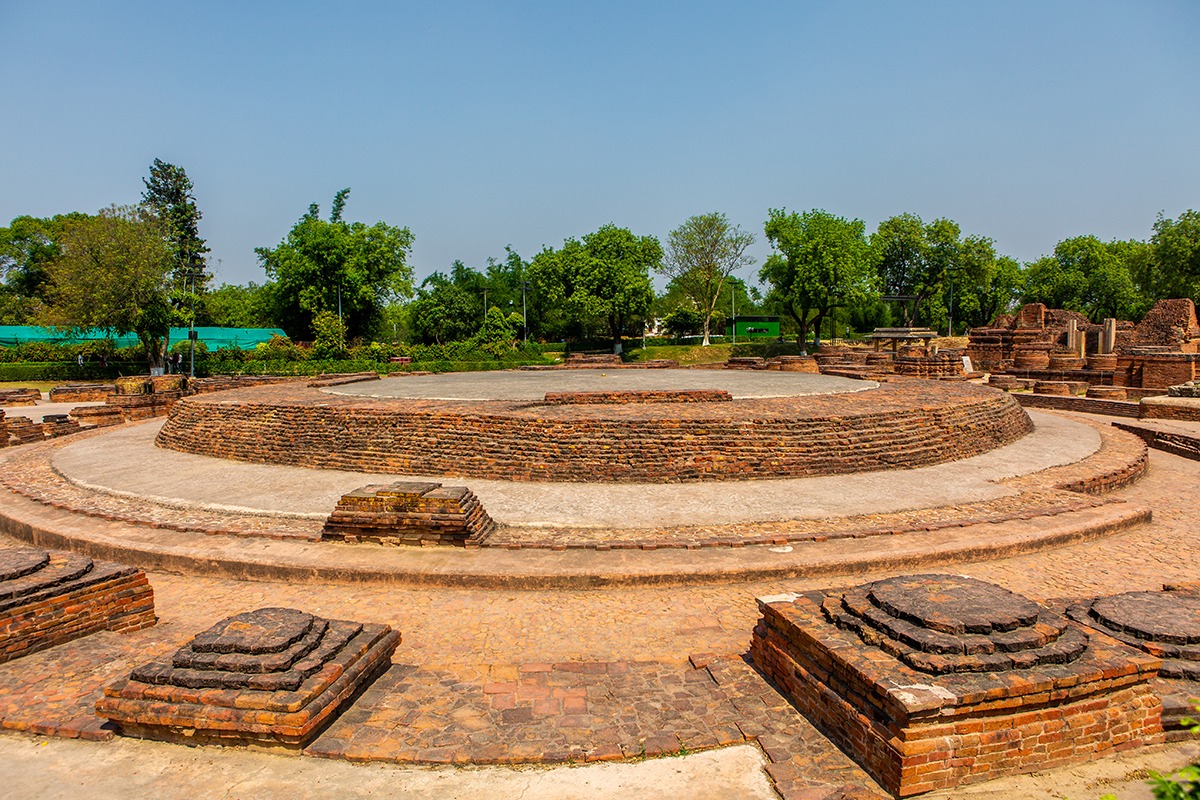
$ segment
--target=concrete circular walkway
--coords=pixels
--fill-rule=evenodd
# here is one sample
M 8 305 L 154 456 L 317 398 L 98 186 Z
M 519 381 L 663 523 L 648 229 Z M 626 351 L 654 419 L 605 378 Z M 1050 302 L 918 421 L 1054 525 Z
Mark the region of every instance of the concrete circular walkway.
M 342 495 L 365 485 L 405 480 L 429 480 L 470 487 L 494 520 L 503 525 L 543 528 L 649 529 L 676 526 L 717 525 L 888 513 L 963 504 L 1015 495 L 1017 490 L 998 481 L 1080 461 L 1098 450 L 1101 438 L 1093 427 L 1056 415 L 1032 412 L 1036 430 L 1018 442 L 969 459 L 917 469 L 805 478 L 690 484 L 624 484 L 542 483 L 442 477 L 435 475 L 400 476 L 245 463 L 178 452 L 153 446 L 161 420 L 116 429 L 58 448 L 51 457 L 54 468 L 71 483 L 85 488 L 177 507 L 324 520 Z

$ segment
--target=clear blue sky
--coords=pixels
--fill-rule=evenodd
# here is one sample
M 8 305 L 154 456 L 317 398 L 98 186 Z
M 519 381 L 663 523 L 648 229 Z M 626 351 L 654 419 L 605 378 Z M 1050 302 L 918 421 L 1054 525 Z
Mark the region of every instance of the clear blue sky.
M 410 227 L 416 237 L 412 261 L 419 278 L 457 258 L 476 267 L 511 243 L 524 257 L 610 222 L 661 238 L 690 215 L 717 210 L 759 235 L 758 259 L 768 254 L 760 232 L 769 207 L 818 208 L 876 223 L 899 212 L 952 217 L 969 233 L 991 236 L 1001 252 L 1031 261 L 1068 235 L 1147 239 L 1157 212 L 1173 217 L 1200 202 L 1200 2 L 1033 2 L 455 3 L 115 3 L 0 0 L 0 72 L 5 76 L 0 134 L 0 222 L 137 201 L 153 157 L 184 166 L 193 182 L 219 281 L 264 280 L 252 248 L 275 245 L 314 200 L 326 212 L 337 189 L 352 187 L 346 217 Z

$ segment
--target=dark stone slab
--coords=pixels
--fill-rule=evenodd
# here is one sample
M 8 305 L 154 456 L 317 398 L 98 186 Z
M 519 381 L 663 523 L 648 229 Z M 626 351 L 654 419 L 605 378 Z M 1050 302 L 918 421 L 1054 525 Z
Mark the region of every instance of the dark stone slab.
M 1086 633 L 1069 625 L 1067 620 L 1027 599 L 995 585 L 965 577 L 941 575 L 916 575 L 888 579 L 853 588 L 820 601 L 825 618 L 843 628 L 857 633 L 864 642 L 879 648 L 911 667 L 929 673 L 987 672 L 1031 668 L 1043 664 L 1067 664 L 1081 656 L 1089 643 Z
M 192 650 L 201 653 L 243 653 L 250 654 L 277 653 L 290 647 L 305 635 L 313 625 L 314 617 L 310 614 L 293 609 L 279 608 L 266 608 L 230 617 L 195 637 L 189 645 Z
M 1159 673 L 1165 677 L 1200 681 L 1200 596 L 1188 591 L 1164 591 L 1160 592 L 1132 592 L 1088 600 L 1072 605 L 1067 612 L 1070 617 L 1149 654 L 1164 659 Z
M 42 569 L 49 564 L 49 555 L 47 551 L 29 548 L 14 548 L 10 549 L 0 550 L 0 582 L 4 582 L 28 575 Z
M 0 582 L 0 611 L 9 609 L 13 604 L 32 602 L 48 593 L 58 593 L 70 584 L 76 583 L 86 578 L 93 570 L 95 565 L 92 559 L 77 554 L 57 552 L 49 556 L 47 563 L 40 569 L 12 579 Z M 126 568 L 127 572 L 132 572 L 134 568 Z

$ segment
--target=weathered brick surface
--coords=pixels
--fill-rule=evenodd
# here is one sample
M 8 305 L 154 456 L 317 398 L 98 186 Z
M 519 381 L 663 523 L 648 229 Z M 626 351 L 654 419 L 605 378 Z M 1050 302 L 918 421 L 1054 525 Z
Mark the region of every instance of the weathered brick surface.
M 722 390 L 638 390 L 632 391 L 551 392 L 545 393 L 544 403 L 548 405 L 569 405 L 655 403 L 727 402 L 733 399 L 729 392 Z
M 1032 423 L 1011 397 L 987 388 L 911 380 L 861 392 L 791 398 L 745 399 L 731 402 L 561 406 L 501 401 L 396 400 L 340 397 L 297 387 L 262 387 L 209 397 L 188 397 L 177 403 L 158 437 L 158 445 L 182 451 L 250 461 L 365 471 L 527 480 L 668 482 L 806 476 L 925 465 L 968 457 L 1014 441 L 1032 430 Z
M 993 592 L 983 603 L 954 589 L 970 579 L 922 576 L 882 582 L 859 590 L 868 606 L 851 610 L 858 600 L 830 590 L 783 598 L 763 598 L 759 603 L 762 616 L 754 631 L 751 652 L 757 666 L 775 680 L 793 703 L 892 793 L 905 796 L 1024 771 L 1085 761 L 1104 753 L 1162 741 L 1161 704 L 1149 687 L 1161 661 L 1096 632 L 1088 633 L 1024 599 Z M 857 612 L 858 630 L 838 627 Z M 899 585 L 904 592 L 874 591 L 881 586 L 894 590 Z
M 0 663 L 101 630 L 124 631 L 146 627 L 155 623 L 153 592 L 144 572 L 135 568 L 104 562 L 73 554 L 26 548 L 0 549 Z
M 1139 409 L 1139 417 L 1147 419 L 1159 419 L 1189 421 L 1200 421 L 1200 399 L 1189 397 L 1181 397 L 1161 396 L 1163 397 L 1146 398 L 1146 401 L 1141 403 Z
M 54 403 L 103 401 L 111 394 L 116 392 L 116 384 L 89 383 L 85 384 L 68 384 L 54 387 L 50 391 L 50 401 Z
M 22 388 L 0 389 L 0 406 L 34 406 L 41 398 L 41 392 L 35 388 L 21 387 Z
M 363 372 L 361 373 L 331 374 L 318 376 L 307 383 L 308 387 L 326 387 L 344 385 L 362 382 L 380 380 L 380 375 L 376 372 Z
M 1022 406 L 1076 412 L 1135 418 L 1139 417 L 1139 405 L 1135 402 L 1075 396 L 1059 396 L 1044 394 L 1014 394 L 1013 396 Z
M 1147 446 L 1159 450 L 1195 460 L 1200 460 L 1200 435 L 1195 432 L 1181 429 L 1168 429 L 1153 427 L 1147 424 L 1129 423 L 1112 423 L 1117 427 L 1141 438 Z
M 388 626 L 318 618 L 294 609 L 267 608 L 234 616 L 198 635 L 165 662 L 151 662 L 135 669 L 129 677 L 107 686 L 96 706 L 97 714 L 114 722 L 125 735 L 192 743 L 263 744 L 297 748 L 309 743 L 355 697 L 390 666 L 390 659 L 401 637 Z
M 479 546 L 497 526 L 468 487 L 444 486 L 438 483 L 399 482 L 394 484 L 367 486 L 343 496 L 325 523 L 322 534 L 322 539 L 352 542 L 366 541 L 395 545 L 434 545 Z

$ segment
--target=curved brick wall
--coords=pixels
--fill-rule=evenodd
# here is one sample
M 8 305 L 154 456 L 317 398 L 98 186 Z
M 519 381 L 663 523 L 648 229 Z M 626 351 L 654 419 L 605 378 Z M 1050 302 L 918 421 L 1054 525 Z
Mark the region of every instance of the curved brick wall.
M 381 399 L 338 396 L 295 385 L 261 387 L 186 398 L 175 404 L 157 440 L 159 446 L 186 452 L 254 462 L 385 473 L 543 481 L 664 482 L 792 477 L 923 466 L 977 455 L 1020 438 L 1032 430 L 1032 422 L 1014 399 L 1002 392 L 969 384 L 916 381 L 891 383 L 862 392 L 712 403 L 667 403 L 604 405 L 566 405 L 497 401 L 476 402 Z

